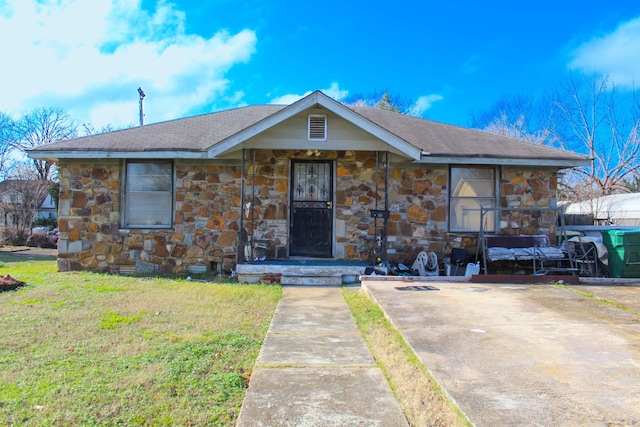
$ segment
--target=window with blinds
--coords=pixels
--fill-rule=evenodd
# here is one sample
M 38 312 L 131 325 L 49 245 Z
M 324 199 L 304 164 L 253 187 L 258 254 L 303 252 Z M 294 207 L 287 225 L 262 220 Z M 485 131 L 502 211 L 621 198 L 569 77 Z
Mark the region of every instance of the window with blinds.
M 124 226 L 128 228 L 167 228 L 172 226 L 173 198 L 173 165 L 171 161 L 148 162 L 140 161 L 129 161 L 126 165 L 124 208 Z

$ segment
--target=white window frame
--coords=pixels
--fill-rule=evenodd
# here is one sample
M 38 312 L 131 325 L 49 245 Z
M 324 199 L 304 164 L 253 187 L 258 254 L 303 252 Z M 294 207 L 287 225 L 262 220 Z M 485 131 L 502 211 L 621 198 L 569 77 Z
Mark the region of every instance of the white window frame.
M 500 215 L 496 215 L 499 198 L 499 169 L 496 167 L 491 167 L 472 165 L 451 165 L 449 169 L 449 205 L 448 209 L 449 227 L 449 232 L 480 232 L 480 221 L 484 220 L 484 230 L 490 232 L 497 230 L 497 220 Z M 459 183 L 453 181 L 454 169 L 477 170 L 487 170 L 492 172 L 492 194 L 473 196 L 456 196 L 454 193 Z M 454 219 L 458 216 L 452 211 L 458 207 L 458 202 L 468 201 L 472 207 L 468 211 L 468 221 L 474 224 L 472 226 L 464 227 L 456 226 Z M 483 218 L 480 218 L 481 212 L 481 206 L 488 208 Z M 457 221 L 458 225 L 464 221 Z
M 174 213 L 175 168 L 173 162 L 169 160 L 133 160 L 124 162 L 123 171 L 122 206 L 121 210 L 122 220 L 121 224 L 123 228 L 138 229 L 164 229 L 173 227 Z M 157 164 L 168 165 L 170 168 L 169 178 L 170 182 L 168 189 L 155 190 L 131 189 L 129 184 L 131 180 L 135 179 L 135 176 L 131 176 L 129 166 L 136 164 Z M 130 214 L 130 207 L 136 204 L 145 202 L 143 196 L 153 196 L 161 198 L 166 207 L 157 211 L 166 210 L 163 216 L 164 220 L 159 223 L 144 222 L 129 220 Z

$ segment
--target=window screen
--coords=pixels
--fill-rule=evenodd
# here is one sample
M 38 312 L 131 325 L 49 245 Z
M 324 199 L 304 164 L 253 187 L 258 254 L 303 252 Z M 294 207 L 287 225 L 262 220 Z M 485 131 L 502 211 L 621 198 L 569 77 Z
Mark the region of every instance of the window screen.
M 159 228 L 170 227 L 172 223 L 173 189 L 173 168 L 171 162 L 128 162 L 126 169 L 125 206 L 124 214 L 126 227 L 140 227 Z
M 495 168 L 452 167 L 451 172 L 449 227 L 451 231 L 479 231 L 481 220 L 481 208 L 496 208 L 495 175 Z M 494 211 L 488 211 L 482 218 L 485 230 L 493 231 L 495 227 L 495 218 Z

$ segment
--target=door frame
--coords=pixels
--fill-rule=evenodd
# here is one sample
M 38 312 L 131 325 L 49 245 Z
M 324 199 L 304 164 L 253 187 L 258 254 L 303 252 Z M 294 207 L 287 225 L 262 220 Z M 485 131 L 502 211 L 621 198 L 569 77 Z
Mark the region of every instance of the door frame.
M 293 218 L 295 206 L 294 203 L 294 186 L 296 182 L 295 177 L 295 163 L 324 163 L 329 165 L 330 171 L 330 200 L 327 201 L 330 203 L 329 214 L 330 218 L 329 241 L 329 253 L 327 257 L 316 257 L 323 259 L 331 259 L 335 257 L 336 244 L 335 239 L 335 216 L 336 178 L 336 164 L 334 160 L 330 159 L 298 159 L 290 158 L 289 189 L 289 203 L 288 216 L 289 220 L 288 229 L 288 238 L 287 251 L 289 256 L 298 257 L 302 257 L 317 258 L 313 256 L 297 255 L 291 255 L 291 251 L 293 243 Z

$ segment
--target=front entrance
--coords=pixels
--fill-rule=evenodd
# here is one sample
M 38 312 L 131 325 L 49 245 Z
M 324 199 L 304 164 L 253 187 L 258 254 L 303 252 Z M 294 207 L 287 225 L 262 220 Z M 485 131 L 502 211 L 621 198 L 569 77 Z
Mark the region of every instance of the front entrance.
M 298 256 L 327 258 L 332 257 L 333 219 L 333 163 L 329 161 L 318 161 L 292 160 L 292 166 L 291 187 L 290 191 L 291 197 L 290 243 L 289 256 Z

